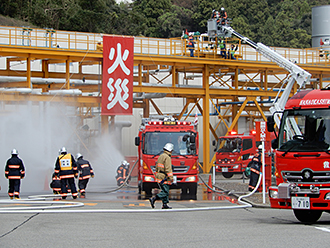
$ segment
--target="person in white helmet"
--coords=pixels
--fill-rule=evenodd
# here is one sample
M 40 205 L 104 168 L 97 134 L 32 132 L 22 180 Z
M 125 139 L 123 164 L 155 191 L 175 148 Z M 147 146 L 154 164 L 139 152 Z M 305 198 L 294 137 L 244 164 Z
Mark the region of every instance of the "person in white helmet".
M 11 152 L 11 158 L 7 160 L 7 162 L 5 168 L 5 177 L 10 180 L 9 181 L 9 185 L 8 194 L 11 200 L 15 197 L 15 199 L 19 199 L 20 197 L 20 180 L 24 178 L 25 174 L 25 170 L 23 162 L 19 157 L 18 159 L 18 151 L 14 148 Z
M 170 186 L 173 182 L 173 173 L 172 169 L 171 156 L 174 146 L 172 143 L 166 143 L 163 149 L 163 152 L 159 157 L 156 163 L 156 176 L 155 174 L 156 181 L 159 185 L 161 189 L 161 192 L 156 195 L 156 196 L 149 199 L 152 209 L 153 207 L 154 209 L 156 200 L 162 200 L 163 206 L 162 204 L 162 209 L 172 209 L 170 208 L 172 207 L 168 206 L 169 200 L 169 192 Z
M 129 168 L 130 164 L 125 160 L 123 160 L 120 165 L 117 169 L 117 173 L 116 177 L 117 185 L 120 186 L 124 183 L 127 177 L 129 172 Z M 129 183 L 129 179 L 128 178 L 127 183 Z
M 219 15 L 221 25 L 224 25 L 226 23 L 227 19 L 227 12 L 226 12 L 224 7 L 221 7 Z
M 78 185 L 80 194 L 80 198 L 85 198 L 86 192 L 86 188 L 90 178 L 92 177 L 93 179 L 94 175 L 94 172 L 92 167 L 89 161 L 83 158 L 83 155 L 79 153 L 77 153 L 76 157 L 77 169 L 79 173 L 79 181 Z
M 76 199 L 78 195 L 74 179 L 78 177 L 77 167 L 76 162 L 72 154 L 68 153 L 65 147 L 62 147 L 60 151 L 61 154 L 58 157 L 55 163 L 55 169 L 54 171 L 56 175 L 60 177 L 61 181 L 61 193 L 62 199 L 66 199 L 68 191 L 67 185 L 68 183 L 70 190 L 71 188 L 72 199 Z

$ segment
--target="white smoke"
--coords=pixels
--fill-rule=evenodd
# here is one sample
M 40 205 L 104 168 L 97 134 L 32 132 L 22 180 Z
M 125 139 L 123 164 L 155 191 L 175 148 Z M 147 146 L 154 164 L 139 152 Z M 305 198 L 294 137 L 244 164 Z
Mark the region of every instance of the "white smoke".
M 3 194 L 8 191 L 8 181 L 4 176 L 4 170 L 6 162 L 11 156 L 10 152 L 14 148 L 18 150 L 19 156 L 23 161 L 26 172 L 26 176 L 21 182 L 21 193 L 37 193 L 44 192 L 51 193 L 49 186 L 57 157 L 60 148 L 65 146 L 68 152 L 74 155 L 78 152 L 82 153 L 85 159 L 90 160 L 95 173 L 95 178 L 91 179 L 88 187 L 100 189 L 111 186 L 115 186 L 115 179 L 116 169 L 123 157 L 113 144 L 117 142 L 116 138 L 111 138 L 111 136 L 104 136 L 94 142 L 92 147 L 89 147 L 81 137 L 77 129 L 79 125 L 79 121 L 75 116 L 75 108 L 54 103 L 44 102 L 37 103 L 27 102 L 29 103 L 18 105 L 7 105 L 2 108 L 0 122 L 0 148 L 1 146 L 0 160 L 3 164 L 0 179 Z M 81 147 L 84 147 L 85 154 L 81 151 Z

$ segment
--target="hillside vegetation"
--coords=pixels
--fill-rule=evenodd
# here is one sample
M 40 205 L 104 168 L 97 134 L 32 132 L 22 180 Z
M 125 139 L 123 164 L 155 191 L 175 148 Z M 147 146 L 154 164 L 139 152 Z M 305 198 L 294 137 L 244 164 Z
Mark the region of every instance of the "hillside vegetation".
M 1 0 L 0 5 L 0 14 L 9 18 L 7 24 L 0 19 L 1 25 L 13 25 L 9 21 L 18 26 L 22 26 L 27 22 L 29 26 L 46 27 L 61 30 L 130 35 L 165 38 L 181 36 L 183 30 L 205 32 L 207 28 L 207 21 L 210 17 L 213 9 L 220 10 L 221 7 L 225 7 L 229 18 L 232 18 L 232 27 L 240 33 L 254 41 L 263 43 L 269 46 L 276 46 L 300 48 L 311 47 L 311 17 L 312 7 L 330 4 L 330 0 L 135 0 L 131 3 L 123 2 L 118 4 L 113 0 L 20 0 Z

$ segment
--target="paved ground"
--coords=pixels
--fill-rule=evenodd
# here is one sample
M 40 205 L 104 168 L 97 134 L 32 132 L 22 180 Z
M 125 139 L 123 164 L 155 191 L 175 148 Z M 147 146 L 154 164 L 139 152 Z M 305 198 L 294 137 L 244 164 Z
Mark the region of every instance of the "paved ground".
M 206 186 L 199 185 L 197 200 L 184 199 L 178 190 L 172 190 L 170 204 L 173 210 L 161 210 L 161 203 L 157 201 L 155 209 L 151 209 L 148 199 L 144 195 L 138 196 L 136 188 L 123 188 L 115 192 L 108 188 L 101 191 L 88 191 L 86 199 L 53 201 L 53 196 L 47 201 L 9 201 L 4 189 L 0 195 L 0 247 L 31 247 L 35 248 L 52 247 L 155 247 L 231 247 L 280 247 L 284 246 L 309 247 L 313 236 L 313 247 L 326 247 L 328 243 L 327 236 L 329 232 L 330 214 L 324 213 L 319 222 L 313 225 L 305 225 L 296 220 L 291 210 L 285 210 L 247 207 L 239 204 L 233 195 L 242 195 L 247 193 L 247 183 L 238 176 L 228 180 L 217 174 L 216 179 L 216 186 L 225 187 L 233 193 L 229 195 L 216 193 L 208 193 Z M 255 199 L 249 198 L 255 204 L 260 203 L 260 192 Z M 23 199 L 32 194 L 22 194 Z M 39 206 L 45 210 L 35 209 Z M 209 175 L 203 175 L 207 180 Z M 53 209 L 49 207 L 58 207 Z
M 6 192 L 2 191 L 0 195 L 0 213 L 14 209 L 21 212 L 38 212 L 46 206 L 46 210 L 41 211 L 55 212 L 64 210 L 71 212 L 96 212 L 101 211 L 105 212 L 126 211 L 146 212 L 152 210 L 148 198 L 144 195 L 138 195 L 136 184 L 133 179 L 130 187 L 124 187 L 116 191 L 110 188 L 93 191 L 87 189 L 87 198 L 73 200 L 70 196 L 66 200 L 54 201 L 51 192 L 34 192 L 21 194 L 21 201 L 9 201 Z M 237 175 L 230 179 L 224 179 L 221 174 L 216 176 L 216 182 L 215 184 L 217 192 L 208 192 L 207 187 L 200 182 L 198 188 L 197 199 L 193 199 L 189 196 L 182 195 L 180 190 L 171 190 L 170 197 L 170 204 L 174 209 L 170 211 L 179 211 L 188 209 L 193 210 L 197 208 L 206 209 L 215 209 L 234 208 L 243 206 L 249 204 L 260 207 L 269 207 L 269 202 L 267 194 L 263 205 L 263 195 L 259 192 L 249 197 L 244 199 L 247 203 L 238 202 L 237 199 L 239 196 L 248 194 L 248 180 L 244 179 Z M 209 175 L 204 174 L 201 181 L 208 183 Z M 157 201 L 155 210 L 161 209 L 161 202 Z M 219 194 L 218 192 L 223 190 L 231 192 L 228 194 Z M 36 198 L 41 198 L 43 201 L 36 201 Z M 153 194 L 157 193 L 156 189 Z

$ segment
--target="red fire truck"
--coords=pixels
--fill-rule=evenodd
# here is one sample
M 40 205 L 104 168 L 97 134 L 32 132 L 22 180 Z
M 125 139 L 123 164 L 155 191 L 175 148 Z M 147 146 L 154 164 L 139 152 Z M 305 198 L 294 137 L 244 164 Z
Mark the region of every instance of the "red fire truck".
M 226 178 L 230 178 L 236 173 L 243 173 L 251 160 L 258 150 L 258 146 L 262 142 L 256 142 L 255 131 L 253 130 L 247 135 L 239 134 L 235 131 L 231 131 L 228 136 L 220 136 L 216 145 L 215 149 L 216 153 L 215 168 L 216 172 L 222 172 L 222 175 Z M 213 141 L 213 145 L 215 145 L 215 141 Z
M 302 222 L 311 223 L 316 222 L 320 217 L 323 211 L 330 212 L 330 89 L 322 89 L 320 90 L 308 90 L 300 91 L 287 101 L 282 117 L 277 139 L 273 148 L 277 148 L 275 156 L 276 162 L 276 185 L 269 188 L 270 203 L 272 208 L 293 209 L 296 218 Z M 268 119 L 267 126 L 269 131 L 274 131 L 274 117 Z
M 155 167 L 158 157 L 162 153 L 164 145 L 169 142 L 174 145 L 174 149 L 172 153 L 172 162 L 173 174 L 177 181 L 177 186 L 171 185 L 171 189 L 176 188 L 181 190 L 182 194 L 192 196 L 192 198 L 196 198 L 198 178 L 198 133 L 192 123 L 187 121 L 179 121 L 171 117 L 157 116 L 159 117 L 143 118 L 139 131 L 138 137 L 135 138 L 135 145 L 138 146 L 139 169 L 138 176 L 139 195 L 144 190 L 146 195 L 151 196 L 153 188 L 159 188 L 158 184 L 155 181 Z

